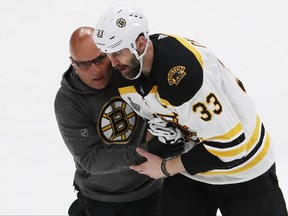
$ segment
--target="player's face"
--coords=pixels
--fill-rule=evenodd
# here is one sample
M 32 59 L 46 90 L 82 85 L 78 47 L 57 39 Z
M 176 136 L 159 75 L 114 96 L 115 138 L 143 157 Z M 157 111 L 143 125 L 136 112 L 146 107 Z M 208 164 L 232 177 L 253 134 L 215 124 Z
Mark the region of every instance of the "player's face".
M 130 51 L 130 50 L 126 48 L 120 51 L 109 54 L 108 55 L 114 68 L 120 71 L 123 77 L 129 79 L 133 79 L 139 72 L 140 67 L 140 63 L 136 58 Z

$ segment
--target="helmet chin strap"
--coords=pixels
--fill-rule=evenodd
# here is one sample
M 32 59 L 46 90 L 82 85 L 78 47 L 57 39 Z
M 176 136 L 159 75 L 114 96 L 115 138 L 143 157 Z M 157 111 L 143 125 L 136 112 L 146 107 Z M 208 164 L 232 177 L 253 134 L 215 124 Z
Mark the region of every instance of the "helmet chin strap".
M 140 65 L 139 71 L 138 73 L 135 77 L 131 78 L 128 79 L 130 80 L 134 80 L 140 77 L 143 67 L 143 60 L 148 48 L 150 40 L 148 38 L 147 40 L 144 52 L 139 56 L 139 55 L 136 49 L 133 52 L 133 53 L 135 56 L 138 61 L 139 59 Z

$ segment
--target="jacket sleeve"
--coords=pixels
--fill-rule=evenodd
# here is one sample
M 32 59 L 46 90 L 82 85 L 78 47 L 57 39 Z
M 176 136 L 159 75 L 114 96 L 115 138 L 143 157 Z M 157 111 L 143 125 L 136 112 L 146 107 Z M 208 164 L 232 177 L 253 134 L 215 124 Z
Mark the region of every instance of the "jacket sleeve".
M 141 142 L 136 142 L 124 144 L 105 144 L 100 138 L 97 132 L 96 126 L 91 118 L 77 103 L 75 99 L 67 97 L 60 89 L 57 94 L 54 105 L 56 118 L 60 132 L 65 143 L 74 158 L 75 162 L 89 173 L 94 175 L 101 174 L 118 172 L 124 169 L 129 169 L 130 164 L 139 164 L 146 160 L 136 153 L 135 148 L 138 146 L 147 150 L 147 145 L 142 138 Z M 142 127 L 138 127 L 134 133 L 138 133 L 144 135 L 146 134 L 146 128 Z

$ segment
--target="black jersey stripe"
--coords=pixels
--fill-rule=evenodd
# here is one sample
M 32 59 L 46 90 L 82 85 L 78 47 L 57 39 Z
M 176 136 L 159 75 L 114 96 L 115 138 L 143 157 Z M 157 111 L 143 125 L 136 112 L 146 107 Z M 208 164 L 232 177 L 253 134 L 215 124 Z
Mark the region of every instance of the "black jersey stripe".
M 206 145 L 208 145 L 212 147 L 223 149 L 234 147 L 243 142 L 244 140 L 245 142 L 245 136 L 243 132 L 241 135 L 240 135 L 235 139 L 229 142 L 220 142 L 208 141 L 204 141 L 202 142 Z

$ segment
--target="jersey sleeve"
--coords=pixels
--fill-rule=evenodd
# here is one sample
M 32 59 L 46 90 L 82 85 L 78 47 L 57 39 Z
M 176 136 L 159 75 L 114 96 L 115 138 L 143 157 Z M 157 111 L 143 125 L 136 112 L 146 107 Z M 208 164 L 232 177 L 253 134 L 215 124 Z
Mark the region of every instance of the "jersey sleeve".
M 263 137 L 264 129 L 256 112 L 252 101 L 240 80 L 234 75 L 209 51 L 204 48 L 199 49 L 203 59 L 203 67 L 204 79 L 203 84 L 195 96 L 179 109 L 183 114 L 184 110 L 183 107 L 187 106 L 191 107 L 191 116 L 186 116 L 188 120 L 182 120 L 190 128 L 195 129 L 199 137 L 201 142 L 189 151 L 181 156 L 183 164 L 189 174 L 193 175 L 199 173 L 208 172 L 214 170 L 227 170 L 235 167 L 244 165 L 247 161 L 258 154 L 257 152 L 264 142 L 260 137 Z

